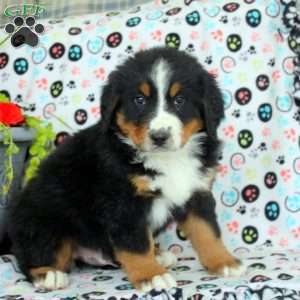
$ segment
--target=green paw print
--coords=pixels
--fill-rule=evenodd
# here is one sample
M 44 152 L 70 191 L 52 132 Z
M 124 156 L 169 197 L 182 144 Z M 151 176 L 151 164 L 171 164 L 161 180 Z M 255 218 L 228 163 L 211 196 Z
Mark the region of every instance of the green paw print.
M 62 94 L 63 89 L 63 85 L 62 81 L 57 81 L 53 83 L 50 88 L 50 92 L 52 96 L 52 97 L 56 98 L 56 97 L 60 96 L 61 92 Z
M 232 34 L 228 36 L 227 41 L 227 46 L 230 51 L 235 52 L 239 51 L 241 49 L 242 45 L 242 40 L 240 36 L 236 34 Z
M 169 33 L 166 37 L 165 42 L 166 46 L 171 47 L 169 48 L 174 48 L 178 49 L 180 45 L 180 36 L 176 33 Z
M 248 130 L 243 130 L 239 133 L 238 138 L 239 145 L 243 148 L 247 148 L 251 146 L 253 142 L 253 134 Z
M 250 244 L 251 244 L 255 243 L 258 239 L 258 232 L 256 228 L 252 226 L 248 226 L 244 228 L 242 232 L 242 237 L 245 243 Z

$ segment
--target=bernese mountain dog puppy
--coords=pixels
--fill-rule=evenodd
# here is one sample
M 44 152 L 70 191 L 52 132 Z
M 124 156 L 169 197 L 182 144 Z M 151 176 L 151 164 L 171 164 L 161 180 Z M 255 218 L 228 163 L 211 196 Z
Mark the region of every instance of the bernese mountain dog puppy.
M 239 275 L 243 269 L 240 261 L 231 255 L 222 242 L 215 212 L 215 201 L 210 188 L 215 176 L 220 147 L 216 129 L 224 115 L 222 96 L 214 79 L 192 56 L 174 49 L 154 48 L 139 53 L 128 59 L 114 71 L 110 75 L 101 97 L 102 120 L 97 124 L 79 132 L 67 140 L 43 161 L 37 174 L 24 188 L 14 200 L 10 210 L 10 232 L 14 249 L 20 268 L 29 279 L 38 287 L 53 289 L 65 288 L 68 284 L 68 275 L 75 253 L 80 246 L 100 253 L 122 266 L 133 286 L 143 290 L 170 288 L 176 286 L 176 282 L 166 268 L 173 260 L 169 253 L 157 254 L 154 244 L 154 235 L 174 219 L 192 244 L 201 262 L 209 272 L 226 276 Z

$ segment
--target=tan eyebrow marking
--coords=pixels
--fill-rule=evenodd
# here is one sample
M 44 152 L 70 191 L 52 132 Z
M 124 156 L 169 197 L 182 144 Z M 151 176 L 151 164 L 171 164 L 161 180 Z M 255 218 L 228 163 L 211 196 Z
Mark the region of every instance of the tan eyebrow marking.
M 150 83 L 144 82 L 140 84 L 139 89 L 145 96 L 149 97 L 151 94 L 151 88 L 149 84 Z
M 181 84 L 178 82 L 176 82 L 172 84 L 169 91 L 169 95 L 172 97 L 176 96 L 178 93 L 182 88 Z

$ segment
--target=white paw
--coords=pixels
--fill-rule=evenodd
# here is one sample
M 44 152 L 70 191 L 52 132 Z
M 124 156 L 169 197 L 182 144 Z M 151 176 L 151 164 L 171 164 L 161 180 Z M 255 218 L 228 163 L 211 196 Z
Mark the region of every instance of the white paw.
M 162 266 L 166 268 L 172 267 L 176 265 L 177 263 L 177 258 L 175 254 L 169 251 L 161 251 L 156 257 L 157 262 Z
M 162 275 L 157 275 L 153 277 L 150 281 L 143 282 L 141 285 L 141 290 L 144 292 L 148 292 L 153 289 L 158 290 L 166 289 L 167 290 L 177 286 L 176 280 L 168 273 L 166 273 Z
M 246 267 L 244 264 L 242 264 L 236 267 L 225 266 L 223 269 L 222 274 L 225 277 L 236 277 L 240 276 L 245 273 L 247 268 Z
M 33 283 L 35 287 L 41 289 L 41 288 L 49 290 L 53 290 L 62 289 L 66 288 L 69 284 L 69 279 L 67 274 L 63 272 L 59 271 L 48 271 L 46 275 L 46 276 L 43 277 L 34 281 L 34 283 Z

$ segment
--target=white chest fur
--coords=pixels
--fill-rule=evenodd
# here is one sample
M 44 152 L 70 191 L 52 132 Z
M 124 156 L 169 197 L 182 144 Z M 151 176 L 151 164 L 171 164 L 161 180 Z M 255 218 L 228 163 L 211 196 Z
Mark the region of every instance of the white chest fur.
M 197 145 L 192 141 L 183 148 L 174 152 L 151 153 L 151 155 L 145 156 L 144 164 L 146 168 L 150 168 L 162 174 L 157 176 L 149 182 L 151 182 L 150 186 L 153 191 L 159 189 L 161 192 L 161 196 L 154 200 L 151 212 L 149 218 L 150 227 L 154 230 L 163 225 L 167 220 L 170 215 L 171 208 L 182 206 L 187 202 L 195 190 L 208 190 L 210 186 L 211 176 L 202 173 L 200 169 L 202 163 L 195 156 L 195 149 L 199 149 L 199 145 Z

